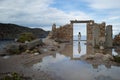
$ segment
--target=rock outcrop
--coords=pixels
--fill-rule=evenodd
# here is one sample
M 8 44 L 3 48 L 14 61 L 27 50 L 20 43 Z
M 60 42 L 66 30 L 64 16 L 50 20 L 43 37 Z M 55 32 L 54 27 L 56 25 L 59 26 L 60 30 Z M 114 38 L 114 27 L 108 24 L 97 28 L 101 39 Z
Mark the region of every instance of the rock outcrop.
M 117 36 L 116 34 L 113 40 L 113 45 L 116 46 L 120 46 L 120 32 Z
M 42 40 L 41 39 L 37 39 L 32 41 L 28 43 L 27 44 L 27 49 L 33 49 L 37 46 L 42 46 L 43 44 Z
M 93 65 L 94 68 L 98 68 L 99 65 L 104 65 L 108 68 L 112 68 L 110 67 L 114 65 L 120 66 L 120 57 L 118 56 L 113 56 L 110 54 L 105 54 L 97 53 L 94 55 L 91 54 L 87 55 L 88 54 L 81 56 L 81 60 L 85 61 Z
M 27 43 L 15 43 L 7 45 L 5 49 L 6 49 L 6 51 L 10 54 L 19 54 L 26 51 L 26 50 L 33 50 L 38 47 L 43 45 L 44 44 L 41 39 L 36 39 L 32 41 Z M 38 50 L 37 49 L 37 51 L 38 51 Z M 29 51 L 27 51 L 27 52 L 28 52 Z

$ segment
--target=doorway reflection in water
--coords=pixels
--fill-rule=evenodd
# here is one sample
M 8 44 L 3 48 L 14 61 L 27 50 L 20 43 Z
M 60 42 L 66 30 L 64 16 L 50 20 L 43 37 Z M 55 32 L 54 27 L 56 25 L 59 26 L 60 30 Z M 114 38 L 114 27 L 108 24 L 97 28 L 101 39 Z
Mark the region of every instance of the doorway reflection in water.
M 89 54 L 94 54 L 96 52 L 104 52 L 104 51 L 110 54 L 115 53 L 117 52 L 111 52 L 115 50 L 104 50 L 102 51 L 98 49 L 93 49 L 90 45 L 86 47 L 85 43 L 87 42 L 85 41 L 81 41 L 80 45 L 77 41 L 76 42 L 75 40 L 73 45 L 70 44 L 64 48 L 67 48 L 62 51 L 57 53 L 53 56 L 52 55 L 44 57 L 42 60 L 42 62 L 39 62 L 35 64 L 32 66 L 33 70 L 37 70 L 39 69 L 50 74 L 54 77 L 57 79 L 55 80 L 120 80 L 119 73 L 120 75 L 120 67 L 118 66 L 112 65 L 106 66 L 102 64 L 100 65 L 96 65 L 90 64 L 84 61 L 80 60 L 80 58 L 82 55 Z M 92 52 L 89 52 L 90 51 Z
M 80 41 L 82 42 L 74 41 L 73 42 L 73 58 L 80 58 L 81 56 L 86 54 L 86 44 L 85 46 L 86 41 Z

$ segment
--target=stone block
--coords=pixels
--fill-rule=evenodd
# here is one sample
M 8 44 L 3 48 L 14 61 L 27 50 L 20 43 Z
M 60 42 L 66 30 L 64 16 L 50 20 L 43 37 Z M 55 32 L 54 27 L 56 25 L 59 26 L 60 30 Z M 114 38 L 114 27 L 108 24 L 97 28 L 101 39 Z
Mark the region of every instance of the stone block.
M 27 45 L 27 49 L 32 49 L 36 47 L 36 46 L 43 45 L 43 43 L 41 39 L 37 39 L 35 40 L 34 40 L 28 43 Z
M 106 25 L 106 37 L 105 46 L 108 47 L 112 47 L 113 46 L 112 43 L 113 42 L 112 39 L 112 25 L 108 25 L 107 27 Z

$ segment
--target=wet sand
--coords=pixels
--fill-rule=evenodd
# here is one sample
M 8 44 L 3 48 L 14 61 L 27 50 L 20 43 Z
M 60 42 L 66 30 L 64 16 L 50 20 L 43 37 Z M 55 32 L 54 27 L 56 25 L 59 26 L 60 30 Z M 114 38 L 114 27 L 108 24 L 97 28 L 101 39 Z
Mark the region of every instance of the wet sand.
M 53 46 L 49 44 L 51 43 L 48 43 L 42 47 L 39 47 L 39 49 L 41 52 L 41 54 L 34 55 L 36 54 L 32 53 L 34 54 L 27 53 L 23 53 L 19 55 L 12 55 L 9 57 L 5 59 L 5 57 L 0 56 L 0 78 L 4 76 L 4 74 L 6 74 L 12 72 L 16 72 L 20 74 L 24 74 L 22 75 L 30 77 L 34 80 L 56 80 L 52 78 L 53 77 L 48 74 L 44 72 L 39 69 L 36 71 L 35 71 L 30 67 L 34 65 L 33 64 L 37 63 L 43 60 L 42 59 L 42 58 L 49 55 L 53 55 L 57 52 L 61 50 L 62 50 L 62 49 L 64 46 L 64 44 L 59 45 L 59 49 L 57 46 Z M 2 50 L 0 54 L 3 54 L 4 50 L 3 52 Z M 54 49 L 56 50 L 51 50 Z
M 0 75 L 2 78 L 2 74 L 5 73 L 12 72 L 16 72 L 20 74 L 24 74 L 24 76 L 32 77 L 33 79 L 37 80 L 41 79 L 39 80 L 52 80 L 52 79 L 47 73 L 43 73 L 45 72 L 39 70 L 37 71 L 32 70 L 30 67 L 31 66 L 35 63 L 42 60 L 42 56 L 43 57 L 46 55 L 50 55 L 48 54 L 35 55 L 31 54 L 23 54 L 25 53 L 18 55 L 13 55 L 11 56 L 7 59 L 3 59 L 3 57 L 0 57 Z
M 43 62 L 43 58 L 47 56 L 51 56 L 51 55 L 56 57 L 56 53 L 60 53 L 61 55 L 64 54 L 66 56 L 70 57 L 70 60 L 77 60 L 73 56 L 73 45 L 72 45 L 68 43 L 66 44 L 67 43 L 58 44 L 53 42 L 55 41 L 51 41 L 49 40 L 45 42 L 47 44 L 42 47 L 39 47 L 39 48 L 41 52 L 41 54 L 35 55 L 36 54 L 23 53 L 19 55 L 12 55 L 6 59 L 2 57 L 0 57 L 0 78 L 3 77 L 4 74 L 10 72 L 16 72 L 24 75 L 25 76 L 30 77 L 34 80 L 61 80 L 61 78 L 54 75 L 52 74 L 54 73 L 47 72 L 41 69 L 42 66 L 39 66 L 39 68 L 33 69 L 33 67 L 35 64 Z M 98 63 L 94 65 L 96 66 L 97 65 L 104 64 L 102 62 L 99 64 L 100 63 L 96 61 L 98 60 L 86 60 L 82 59 L 85 61 L 86 61 L 91 64 L 94 63 Z M 78 60 L 82 60 L 80 58 L 77 58 Z M 111 62 L 110 64 L 112 64 Z M 71 66 L 73 66 L 72 64 Z M 62 65 L 61 66 L 62 68 Z

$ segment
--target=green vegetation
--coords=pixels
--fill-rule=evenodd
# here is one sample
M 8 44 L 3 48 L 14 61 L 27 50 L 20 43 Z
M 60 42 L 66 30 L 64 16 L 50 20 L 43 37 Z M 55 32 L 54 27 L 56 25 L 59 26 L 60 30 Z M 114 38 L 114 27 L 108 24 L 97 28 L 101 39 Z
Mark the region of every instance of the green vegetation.
M 11 73 L 8 77 L 8 75 L 2 78 L 1 80 L 22 80 L 21 76 L 17 73 Z
M 12 73 L 8 74 L 10 75 L 6 74 L 7 75 L 0 79 L 1 80 L 32 80 L 30 77 L 26 77 L 22 76 L 19 74 L 15 72 Z
M 6 51 L 7 49 L 7 53 L 8 52 L 11 54 L 20 54 L 20 53 L 25 51 L 27 46 L 23 44 L 12 44 L 8 45 Z
M 19 46 L 18 44 L 10 44 L 12 45 L 8 45 L 7 48 L 7 52 L 9 52 L 11 54 L 19 54 L 20 53 Z
M 120 56 L 113 56 L 115 62 L 116 62 L 120 63 Z
M 27 33 L 22 33 L 18 39 L 18 42 L 20 42 L 24 43 L 26 41 L 31 41 L 35 39 L 34 35 L 31 33 L 25 32 Z

